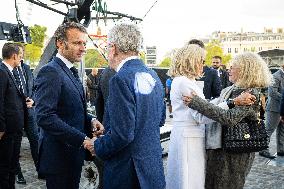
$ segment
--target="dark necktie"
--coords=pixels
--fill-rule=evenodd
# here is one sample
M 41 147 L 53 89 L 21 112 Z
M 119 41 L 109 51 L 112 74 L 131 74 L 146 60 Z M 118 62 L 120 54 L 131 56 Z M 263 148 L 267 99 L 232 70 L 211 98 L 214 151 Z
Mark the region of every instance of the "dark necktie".
M 78 73 L 78 71 L 75 67 L 71 67 L 70 69 L 73 74 L 73 75 L 79 83 L 81 83 Z
M 82 84 L 78 74 L 78 70 L 74 67 L 71 67 L 70 69 L 73 74 L 73 75 L 78 82 L 80 87 L 80 89 L 82 92 L 83 94 L 84 92 L 83 85 Z M 85 102 L 85 96 L 84 98 L 84 104 Z
M 19 67 L 15 67 L 12 72 L 13 72 L 13 74 L 15 78 L 16 82 L 21 90 L 26 97 L 27 95 L 27 91 L 26 84 L 22 71 Z

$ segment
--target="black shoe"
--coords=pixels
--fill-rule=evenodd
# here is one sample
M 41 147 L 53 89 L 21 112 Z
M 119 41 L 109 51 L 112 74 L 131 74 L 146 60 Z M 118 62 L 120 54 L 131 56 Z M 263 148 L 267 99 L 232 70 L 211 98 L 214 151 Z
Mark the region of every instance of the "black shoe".
M 16 175 L 16 182 L 19 184 L 26 184 L 26 181 L 22 173 L 20 171 L 20 173 Z
M 169 115 L 169 118 L 173 118 L 173 115 Z
M 260 150 L 259 155 L 266 158 L 273 159 L 277 157 L 275 156 L 270 154 L 269 152 L 265 151 L 261 151 Z
M 277 152 L 277 156 L 284 156 L 284 152 Z

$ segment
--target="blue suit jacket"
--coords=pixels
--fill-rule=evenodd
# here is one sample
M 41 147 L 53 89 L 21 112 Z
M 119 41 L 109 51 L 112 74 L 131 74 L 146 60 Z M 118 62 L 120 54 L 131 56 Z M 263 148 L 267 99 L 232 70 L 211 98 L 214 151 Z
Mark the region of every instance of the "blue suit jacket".
M 75 78 L 70 70 L 59 58 L 54 57 L 53 60 L 43 67 L 40 70 L 35 81 L 35 94 L 36 108 L 35 106 L 38 127 L 41 127 L 39 143 L 39 172 L 45 174 L 59 174 L 57 173 L 72 174 L 76 173 L 80 174 L 84 158 L 84 150 L 81 146 L 84 140 L 86 133 L 90 133 L 91 117 L 87 115 L 85 97 L 82 87 Z
M 163 100 L 164 92 L 162 85 L 156 73 L 145 66 L 141 60 L 135 59 L 126 62 L 116 75 L 114 75 L 109 84 L 109 94 L 106 111 L 106 118 L 105 127 L 110 129 L 104 136 L 95 140 L 95 147 L 96 155 L 105 160 L 104 179 L 104 189 L 110 189 L 117 188 L 130 189 L 138 183 L 134 183 L 137 174 L 139 182 L 140 188 L 151 188 L 160 189 L 165 188 L 165 181 L 162 160 L 162 151 L 160 141 L 160 133 L 159 126 L 164 123 L 164 118 L 163 114 L 164 104 Z M 155 79 L 155 84 L 151 86 L 145 78 L 150 78 Z M 143 86 L 148 86 L 150 90 L 144 90 L 149 92 L 143 93 Z M 143 79 L 139 78 L 139 74 L 144 75 Z
M 206 99 L 210 99 L 215 98 L 220 96 L 221 90 L 221 81 L 216 70 L 210 68 L 206 66 L 205 65 L 203 69 L 204 75 L 204 76 L 199 80 L 204 81 L 204 85 L 203 92 Z

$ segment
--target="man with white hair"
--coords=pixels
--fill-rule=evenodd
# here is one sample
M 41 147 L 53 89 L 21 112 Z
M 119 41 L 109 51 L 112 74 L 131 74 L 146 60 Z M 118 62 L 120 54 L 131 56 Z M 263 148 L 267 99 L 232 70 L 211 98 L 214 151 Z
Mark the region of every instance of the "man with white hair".
M 141 46 L 142 38 L 141 34 L 136 25 L 126 24 L 121 24 L 113 27 L 108 36 L 108 54 L 109 64 L 111 68 L 115 69 L 117 73 L 113 76 L 109 83 L 109 96 L 106 109 L 106 116 L 105 125 L 107 132 L 104 136 L 97 138 L 93 138 L 94 142 L 85 144 L 85 146 L 101 159 L 105 160 L 104 171 L 103 185 L 105 189 L 121 188 L 126 189 L 146 188 L 161 189 L 165 188 L 165 182 L 162 159 L 162 150 L 160 142 L 160 132 L 159 127 L 164 124 L 165 114 L 165 108 L 163 98 L 164 97 L 162 84 L 155 72 L 145 66 L 145 64 L 138 57 L 139 47 Z

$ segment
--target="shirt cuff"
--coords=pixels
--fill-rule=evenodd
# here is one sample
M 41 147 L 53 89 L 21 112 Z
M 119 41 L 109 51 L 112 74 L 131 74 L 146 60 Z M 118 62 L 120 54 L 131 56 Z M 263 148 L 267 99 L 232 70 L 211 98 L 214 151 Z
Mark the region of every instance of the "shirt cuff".
M 218 106 L 223 109 L 226 110 L 230 109 L 229 108 L 229 107 L 226 101 L 225 102 L 219 103 Z

